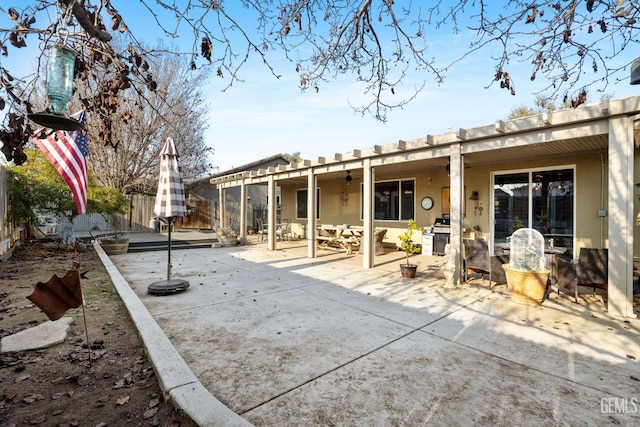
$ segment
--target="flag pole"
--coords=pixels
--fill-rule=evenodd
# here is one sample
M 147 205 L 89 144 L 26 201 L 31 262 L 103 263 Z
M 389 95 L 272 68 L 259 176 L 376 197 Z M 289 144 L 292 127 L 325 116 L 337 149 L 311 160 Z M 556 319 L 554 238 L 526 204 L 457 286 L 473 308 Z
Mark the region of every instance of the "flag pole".
M 84 299 L 84 295 L 83 294 L 82 301 L 82 308 L 84 324 L 86 340 L 87 344 L 88 352 L 88 357 L 89 367 L 91 367 L 92 363 L 91 347 L 89 339 L 87 323 L 85 305 Z
M 80 269 L 79 254 L 78 248 L 79 244 L 77 240 L 74 245 L 74 253 L 75 259 L 72 266 L 78 270 L 78 278 L 80 286 L 80 292 L 82 299 L 82 304 L 81 304 L 83 316 L 84 326 L 88 352 L 88 359 L 89 367 L 91 367 L 92 363 L 91 347 L 88 332 L 86 313 L 85 304 L 85 300 L 82 287 L 82 275 L 79 270 Z

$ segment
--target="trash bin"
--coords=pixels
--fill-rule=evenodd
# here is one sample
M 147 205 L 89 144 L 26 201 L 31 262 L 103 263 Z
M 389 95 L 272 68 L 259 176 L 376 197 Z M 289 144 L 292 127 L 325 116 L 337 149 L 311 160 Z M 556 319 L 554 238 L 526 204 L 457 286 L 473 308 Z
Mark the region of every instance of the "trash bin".
M 159 222 L 158 218 L 154 218 L 156 217 L 150 219 L 149 226 L 151 232 L 156 233 L 154 232 L 159 232 Z
M 422 255 L 432 256 L 433 254 L 434 235 L 431 231 L 431 227 L 425 227 L 423 231 L 422 240 Z

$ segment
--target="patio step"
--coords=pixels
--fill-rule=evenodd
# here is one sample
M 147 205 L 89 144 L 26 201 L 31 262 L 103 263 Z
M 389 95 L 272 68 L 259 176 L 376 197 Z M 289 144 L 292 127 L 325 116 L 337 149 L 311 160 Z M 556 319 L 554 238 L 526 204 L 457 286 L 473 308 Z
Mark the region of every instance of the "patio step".
M 171 250 L 207 248 L 211 248 L 212 244 L 218 242 L 217 238 L 210 238 L 206 239 L 184 240 L 171 240 Z M 164 251 L 168 250 L 168 241 L 150 241 L 146 242 L 130 242 L 128 250 L 129 253 L 134 252 Z

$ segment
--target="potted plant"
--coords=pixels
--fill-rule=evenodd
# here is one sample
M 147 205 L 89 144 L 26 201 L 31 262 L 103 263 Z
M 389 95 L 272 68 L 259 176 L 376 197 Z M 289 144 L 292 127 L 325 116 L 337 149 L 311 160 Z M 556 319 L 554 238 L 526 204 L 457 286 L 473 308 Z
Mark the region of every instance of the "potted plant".
M 115 233 L 110 235 L 99 238 L 99 243 L 102 248 L 106 254 L 110 255 L 123 254 L 128 252 L 129 239 L 124 237 L 123 233 Z
M 123 254 L 128 252 L 129 240 L 128 238 L 124 237 L 124 233 L 121 231 L 121 218 L 117 216 L 113 219 L 115 231 L 116 232 L 102 236 L 97 239 L 101 247 L 102 247 L 106 254 L 110 255 Z
M 527 305 L 540 305 L 546 294 L 547 283 L 550 272 L 545 266 L 544 239 L 541 233 L 536 230 L 528 228 L 520 228 L 511 236 L 510 251 L 509 249 L 510 263 L 503 265 L 510 294 L 515 301 Z
M 237 235 L 234 230 L 229 227 L 220 227 L 217 231 L 218 241 L 222 247 L 229 247 L 237 245 Z
M 412 238 L 414 231 L 418 231 L 421 229 L 412 218 L 407 223 L 407 230 L 399 236 L 400 244 L 400 248 L 405 252 L 406 260 L 406 264 L 400 264 L 402 277 L 409 278 L 415 277 L 417 265 L 409 263 L 409 256 L 420 252 L 420 248 L 413 243 Z

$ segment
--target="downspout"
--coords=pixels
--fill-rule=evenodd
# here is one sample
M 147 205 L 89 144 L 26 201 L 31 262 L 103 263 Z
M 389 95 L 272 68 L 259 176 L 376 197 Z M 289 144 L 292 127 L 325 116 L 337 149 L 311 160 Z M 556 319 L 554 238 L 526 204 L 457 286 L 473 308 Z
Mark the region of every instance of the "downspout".
M 600 212 L 604 212 L 605 208 L 605 164 L 604 157 L 602 153 L 600 153 L 601 165 L 601 195 L 600 208 Z M 604 249 L 604 235 L 605 215 L 600 215 L 600 247 Z

